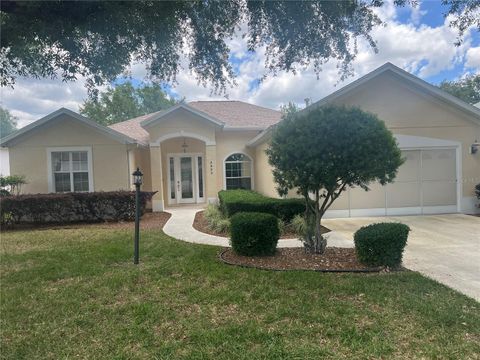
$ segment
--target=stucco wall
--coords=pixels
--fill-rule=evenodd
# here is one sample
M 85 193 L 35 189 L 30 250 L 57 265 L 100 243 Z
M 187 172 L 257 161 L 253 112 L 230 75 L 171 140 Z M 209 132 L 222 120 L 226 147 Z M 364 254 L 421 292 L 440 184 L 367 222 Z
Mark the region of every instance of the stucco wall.
M 254 189 L 256 189 L 255 176 L 256 171 L 255 167 L 256 161 L 255 157 L 256 153 L 255 149 L 246 147 L 246 143 L 257 135 L 258 131 L 225 131 L 216 133 L 216 153 L 217 151 L 216 160 L 217 167 L 216 176 L 216 193 L 224 188 L 225 169 L 224 162 L 226 158 L 234 153 L 242 153 L 247 155 L 252 159 L 253 163 L 252 185 Z
M 224 162 L 225 158 L 235 152 L 239 152 L 249 155 L 255 163 L 255 149 L 246 147 L 246 143 L 258 134 L 258 131 L 223 131 L 218 126 L 207 120 L 184 109 L 178 109 L 145 129 L 149 132 L 151 143 L 160 142 L 162 163 L 161 167 L 163 176 L 161 181 L 163 198 L 168 199 L 167 194 L 168 188 L 167 153 L 183 153 L 182 145 L 184 137 L 188 146 L 186 153 L 202 153 L 205 158 L 205 180 L 207 199 L 216 198 L 216 194 L 224 188 Z M 152 171 L 151 176 L 160 176 Z
M 268 158 L 265 152 L 268 147 L 268 142 L 264 142 L 266 143 L 261 144 L 255 148 L 255 155 L 256 159 L 255 166 L 255 184 L 256 182 L 255 190 L 265 195 L 273 197 L 278 197 L 278 193 L 276 191 L 276 185 L 273 178 L 272 169 L 268 162 Z
M 64 116 L 39 129 L 32 134 L 19 139 L 15 145 L 9 148 L 9 156 L 11 173 L 25 175 L 28 182 L 22 189 L 22 193 L 48 193 L 47 147 L 91 146 L 92 150 L 93 183 L 95 191 L 105 191 L 123 189 L 128 189 L 129 183 L 127 152 L 127 146 L 116 141 L 76 121 Z
M 464 206 L 472 208 L 474 201 L 474 185 L 480 183 L 480 154 L 473 155 L 469 153 L 471 145 L 476 139 L 480 139 L 480 124 L 463 112 L 409 85 L 399 78 L 388 74 L 383 74 L 355 91 L 337 100 L 336 103 L 352 106 L 358 106 L 363 109 L 377 114 L 394 134 L 410 135 L 461 142 L 462 191 Z M 354 189 L 340 197 L 332 206 L 332 210 L 347 209 L 350 203 L 351 208 L 370 208 L 381 207 L 384 200 L 380 192 L 374 191 L 379 185 L 373 185 L 373 190 L 367 193 L 360 189 Z M 267 145 L 263 143 L 256 148 L 256 168 L 264 170 L 256 172 L 256 190 L 270 196 L 276 196 L 274 189 L 275 185 L 271 173 L 271 169 L 264 154 Z
M 164 199 L 168 199 L 167 193 L 169 176 L 168 171 L 168 154 L 179 154 L 183 153 L 182 145 L 184 141 L 188 146 L 186 150 L 187 153 L 199 153 L 204 156 L 205 168 L 204 167 L 206 193 L 209 194 L 208 197 L 216 197 L 217 192 L 224 188 L 224 162 L 225 158 L 232 154 L 237 152 L 246 154 L 251 157 L 253 161 L 253 165 L 255 165 L 255 149 L 246 147 L 246 143 L 259 133 L 256 131 L 241 131 L 227 132 L 217 131 L 214 139 L 215 145 L 206 145 L 206 143 L 200 140 L 188 137 L 179 137 L 166 140 L 161 143 L 162 173 L 162 191 Z M 213 162 L 213 174 L 210 174 L 211 169 L 207 157 L 207 147 L 210 152 L 214 151 Z M 193 131 L 194 125 L 189 126 L 190 131 Z M 255 178 L 251 178 L 255 188 Z M 164 135 L 160 132 L 157 133 L 160 137 Z M 253 168 L 253 175 L 257 171 Z M 152 173 L 152 176 L 160 176 Z
M 480 124 L 463 112 L 407 84 L 402 80 L 393 75 L 385 74 L 378 77 L 348 96 L 337 101 L 342 104 L 359 106 L 363 109 L 377 114 L 380 119 L 384 120 L 388 128 L 395 134 L 413 135 L 462 142 L 462 162 L 463 196 L 474 196 L 474 185 L 480 182 L 480 156 L 469 154 L 470 146 L 476 139 L 480 139 Z
M 165 136 L 172 135 L 184 137 L 180 133 L 185 131 L 187 137 L 189 132 L 190 133 L 198 135 L 213 142 L 215 141 L 215 125 L 209 121 L 201 117 L 191 113 L 184 109 L 179 109 L 162 118 L 159 122 L 152 124 L 146 128 L 150 135 L 150 141 L 155 142 Z

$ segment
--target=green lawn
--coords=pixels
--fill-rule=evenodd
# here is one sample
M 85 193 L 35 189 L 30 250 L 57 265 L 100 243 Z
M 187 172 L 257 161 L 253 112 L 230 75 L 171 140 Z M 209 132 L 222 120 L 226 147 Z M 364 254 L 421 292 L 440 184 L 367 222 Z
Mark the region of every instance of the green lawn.
M 359 274 L 324 274 L 309 272 L 271 272 L 227 266 L 217 260 L 218 248 L 193 245 L 174 240 L 157 231 L 144 231 L 141 242 L 141 264 L 136 268 L 132 263 L 132 237 L 129 231 L 93 228 L 31 231 L 3 233 L 1 239 L 1 357 L 13 359 L 105 358 L 110 359 L 158 358 L 219 359 L 287 359 L 446 358 L 457 359 L 480 358 L 480 304 L 413 272 L 369 275 Z

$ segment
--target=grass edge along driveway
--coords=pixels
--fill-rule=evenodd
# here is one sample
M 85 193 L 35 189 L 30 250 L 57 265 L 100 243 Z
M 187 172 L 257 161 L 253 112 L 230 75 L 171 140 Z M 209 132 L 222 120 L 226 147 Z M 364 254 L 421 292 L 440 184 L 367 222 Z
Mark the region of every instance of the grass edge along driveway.
M 408 359 L 417 358 L 478 359 L 480 352 L 480 304 L 415 272 L 380 274 L 322 274 L 311 272 L 272 272 L 228 266 L 216 259 L 220 248 L 185 243 L 168 237 L 160 231 L 151 230 L 142 232 L 140 258 L 142 263 L 136 268 L 132 263 L 132 235 L 131 231 L 94 228 L 9 232 L 1 234 L 1 353 L 1 359 L 113 358 L 118 359 L 146 358 L 231 359 L 354 359 L 388 358 Z

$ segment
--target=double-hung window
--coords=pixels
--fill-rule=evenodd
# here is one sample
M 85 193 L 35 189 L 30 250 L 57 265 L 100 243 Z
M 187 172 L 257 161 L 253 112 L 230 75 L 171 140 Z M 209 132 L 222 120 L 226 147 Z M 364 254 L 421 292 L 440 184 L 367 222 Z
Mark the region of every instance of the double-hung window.
M 52 192 L 83 192 L 94 191 L 91 187 L 91 158 L 89 149 L 66 151 L 63 148 L 61 151 L 51 150 L 49 152 L 51 168 L 51 179 L 50 184 Z

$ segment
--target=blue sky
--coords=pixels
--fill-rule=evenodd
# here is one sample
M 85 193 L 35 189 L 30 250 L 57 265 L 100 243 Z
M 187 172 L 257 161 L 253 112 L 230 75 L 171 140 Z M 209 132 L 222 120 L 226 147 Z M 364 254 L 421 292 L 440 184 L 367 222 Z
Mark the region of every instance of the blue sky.
M 248 53 L 245 42 L 239 35 L 230 40 L 231 57 L 237 76 L 237 86 L 227 90 L 228 99 L 241 100 L 276 109 L 281 105 L 291 101 L 302 104 L 306 98 L 316 101 L 350 82 L 382 65 L 388 61 L 433 84 L 439 84 L 443 79 L 451 80 L 460 78 L 467 74 L 480 73 L 480 33 L 474 29 L 469 30 L 465 35 L 463 44 L 457 48 L 454 44 L 458 33 L 448 26 L 448 22 L 443 15 L 446 10 L 440 1 L 420 1 L 417 7 L 406 6 L 402 8 L 393 6 L 392 0 L 387 0 L 385 5 L 376 11 L 388 26 L 375 29 L 372 34 L 377 43 L 379 51 L 376 55 L 365 42 L 360 41 L 358 55 L 353 64 L 355 75 L 340 83 L 335 61 L 325 64 L 318 80 L 312 68 L 301 69 L 297 75 L 281 72 L 276 77 L 268 76 L 263 82 L 258 81 L 266 74 L 264 65 L 265 55 L 261 48 L 256 53 Z M 19 118 L 19 125 L 23 126 L 61 107 L 66 107 L 76 111 L 86 97 L 85 79 L 79 79 L 75 82 L 65 83 L 60 80 L 40 79 L 19 79 L 14 89 L 2 88 L 0 98 L 2 106 L 8 109 Z M 178 84 L 173 87 L 167 87 L 169 94 L 178 98 L 185 97 L 187 101 L 202 100 L 225 99 L 225 96 L 213 95 L 209 87 L 205 88 L 199 85 L 192 74 L 187 69 L 178 75 Z M 145 80 L 146 73 L 144 64 L 132 64 L 130 70 L 135 86 Z
M 425 12 L 421 17 L 420 23 L 415 25 L 418 27 L 425 25 L 432 27 L 440 27 L 446 21 L 443 15 L 448 10 L 447 6 L 443 5 L 441 1 L 435 0 L 426 1 L 420 2 L 418 7 L 419 11 Z M 445 79 L 449 79 L 449 80 L 457 78 L 464 74 L 463 64 L 457 64 L 452 69 L 439 72 L 435 75 L 423 78 L 433 84 L 438 84 Z M 404 8 L 399 8 L 397 18 L 400 23 L 411 23 L 411 15 L 412 11 L 410 7 L 402 7 Z M 479 32 L 472 32 L 471 37 L 471 47 L 477 47 L 480 45 L 480 36 Z

